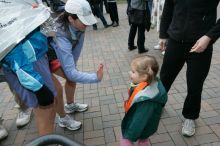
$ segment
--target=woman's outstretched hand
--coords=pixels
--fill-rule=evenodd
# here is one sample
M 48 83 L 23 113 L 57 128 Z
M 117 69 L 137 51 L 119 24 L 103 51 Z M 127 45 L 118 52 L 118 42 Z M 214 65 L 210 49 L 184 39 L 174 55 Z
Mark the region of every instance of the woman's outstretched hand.
M 103 77 L 103 66 L 105 65 L 101 64 L 100 64 L 97 71 L 97 76 L 99 81 L 101 81 Z

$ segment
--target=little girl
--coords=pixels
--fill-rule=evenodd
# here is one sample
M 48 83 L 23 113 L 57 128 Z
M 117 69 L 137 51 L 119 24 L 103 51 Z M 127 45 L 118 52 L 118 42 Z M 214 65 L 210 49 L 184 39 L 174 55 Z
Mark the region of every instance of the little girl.
M 159 66 L 156 60 L 153 56 L 144 56 L 134 59 L 131 63 L 131 70 L 129 74 L 131 81 L 131 87 L 129 91 L 129 97 L 127 101 L 125 101 L 124 105 L 125 115 L 122 121 L 121 127 L 122 133 L 121 146 L 134 146 L 133 142 L 138 141 L 138 146 L 148 146 L 149 142 L 148 137 L 154 134 L 158 127 L 159 122 L 162 110 L 167 100 L 167 94 L 160 80 L 156 77 L 159 67 Z

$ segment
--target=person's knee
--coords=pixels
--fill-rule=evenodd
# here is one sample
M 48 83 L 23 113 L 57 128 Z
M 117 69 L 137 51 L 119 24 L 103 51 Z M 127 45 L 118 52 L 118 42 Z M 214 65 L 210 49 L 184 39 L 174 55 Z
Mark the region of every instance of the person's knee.
M 70 86 L 75 86 L 76 82 L 70 81 L 71 80 L 66 80 L 66 84 L 68 84 Z
M 53 75 L 53 80 L 57 91 L 59 96 L 60 93 L 61 95 L 63 88 L 62 90 L 62 86 L 58 79 L 54 76 Z
M 34 108 L 34 113 L 36 117 L 36 122 L 38 129 L 39 135 L 44 135 L 52 133 L 54 130 L 55 113 L 54 107 L 52 106 L 49 107 L 45 109 L 40 108 L 38 107 L 39 108 Z

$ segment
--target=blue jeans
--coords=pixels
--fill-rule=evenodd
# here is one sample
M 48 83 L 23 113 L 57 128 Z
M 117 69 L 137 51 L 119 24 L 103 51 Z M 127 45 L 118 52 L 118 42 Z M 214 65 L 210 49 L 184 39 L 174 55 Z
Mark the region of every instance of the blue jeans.
M 150 12 L 151 15 L 152 10 L 153 0 L 147 0 L 148 3 L 147 6 Z

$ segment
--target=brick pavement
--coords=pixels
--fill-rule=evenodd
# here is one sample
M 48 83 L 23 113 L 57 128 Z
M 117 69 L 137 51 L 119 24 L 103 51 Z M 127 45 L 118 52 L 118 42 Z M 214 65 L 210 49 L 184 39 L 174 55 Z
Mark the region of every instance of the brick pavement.
M 84 49 L 78 64 L 79 70 L 86 71 L 94 71 L 100 62 L 103 62 L 105 71 L 104 79 L 101 83 L 95 84 L 79 85 L 76 92 L 76 100 L 80 102 L 84 102 L 89 104 L 89 110 L 83 113 L 77 113 L 72 115 L 75 119 L 83 122 L 83 127 L 79 130 L 74 132 L 61 128 L 56 123 L 56 133 L 64 135 L 72 139 L 75 139 L 83 143 L 88 146 L 98 145 L 99 146 L 115 146 L 119 145 L 120 129 L 121 120 L 124 114 L 122 106 L 123 106 L 123 100 L 127 98 L 127 91 L 129 83 L 128 77 L 129 63 L 131 59 L 139 55 L 136 50 L 129 52 L 127 49 L 127 40 L 129 28 L 125 12 L 126 6 L 125 4 L 119 4 L 118 6 L 120 17 L 120 26 L 115 28 L 110 28 L 104 29 L 101 23 L 98 24 L 98 31 L 93 31 L 91 26 L 88 30 L 86 35 Z M 188 138 L 181 136 L 181 126 L 183 119 L 181 113 L 185 95 L 186 95 L 186 85 L 185 72 L 186 68 L 184 67 L 174 83 L 169 93 L 169 100 L 165 107 L 157 133 L 150 137 L 151 146 L 220 146 L 220 74 L 220 50 L 218 49 L 220 46 L 220 40 L 215 45 L 210 72 L 205 82 L 202 98 L 201 116 L 197 121 L 197 130 L 195 136 Z M 1 146 L 21 146 L 37 137 L 37 133 L 33 115 L 31 123 L 21 129 L 17 129 L 15 125 L 15 119 L 18 111 L 14 106 L 15 104 L 11 93 L 10 93 L 6 83 L 0 83 L 0 114 L 3 114 L 4 122 L 3 122 L 9 132 L 8 138 L 0 143 Z M 145 46 L 150 48 L 149 54 L 155 56 L 161 65 L 163 56 L 161 55 L 160 51 L 151 49 L 157 42 L 157 38 L 158 34 L 153 30 L 148 33 L 146 31 L 146 39 Z M 105 15 L 105 16 L 110 24 L 109 16 Z

